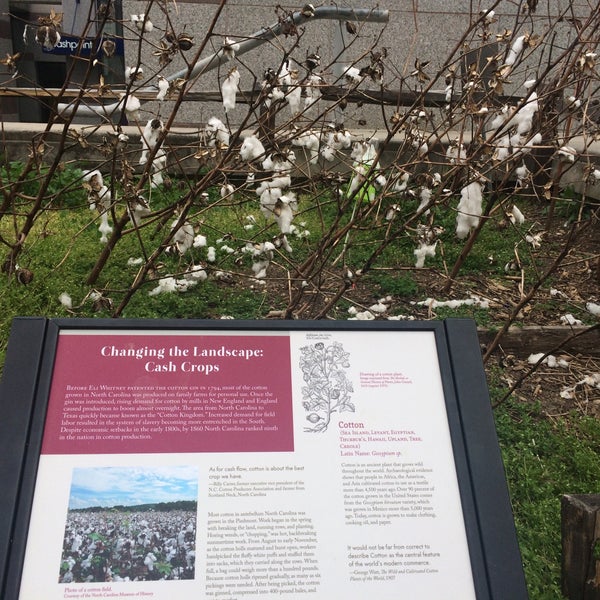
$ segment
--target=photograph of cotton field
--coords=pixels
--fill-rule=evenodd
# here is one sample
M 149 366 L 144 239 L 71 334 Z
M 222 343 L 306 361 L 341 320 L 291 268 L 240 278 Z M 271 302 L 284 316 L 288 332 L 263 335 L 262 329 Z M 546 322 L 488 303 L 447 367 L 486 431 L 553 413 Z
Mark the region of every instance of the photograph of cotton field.
M 144 581 L 195 579 L 195 566 L 197 497 L 197 469 L 188 467 L 129 468 L 107 467 L 74 469 L 60 565 L 59 583 L 82 583 Z

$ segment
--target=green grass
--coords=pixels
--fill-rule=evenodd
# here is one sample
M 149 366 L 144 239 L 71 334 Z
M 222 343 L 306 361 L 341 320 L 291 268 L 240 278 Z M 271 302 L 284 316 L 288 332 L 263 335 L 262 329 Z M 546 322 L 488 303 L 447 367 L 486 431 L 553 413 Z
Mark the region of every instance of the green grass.
M 504 461 L 529 593 L 532 600 L 560 600 L 561 531 L 560 526 L 561 495 L 598 493 L 600 477 L 600 421 L 575 413 L 550 420 L 544 416 L 539 405 L 512 399 L 495 409 L 496 425 Z M 502 390 L 495 388 L 492 377 L 491 389 L 492 397 L 501 395 Z

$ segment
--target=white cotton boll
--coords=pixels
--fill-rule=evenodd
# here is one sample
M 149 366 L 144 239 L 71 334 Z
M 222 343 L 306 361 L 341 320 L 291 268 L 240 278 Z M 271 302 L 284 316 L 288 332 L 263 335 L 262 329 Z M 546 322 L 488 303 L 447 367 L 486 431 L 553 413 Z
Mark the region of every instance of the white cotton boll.
M 473 181 L 461 190 L 461 198 L 457 210 L 457 223 L 456 234 L 459 239 L 463 239 L 468 236 L 472 228 L 477 227 L 482 213 L 483 187 L 479 181 Z
M 129 120 L 140 121 L 140 114 L 141 104 L 139 100 L 136 96 L 132 95 L 128 95 L 126 99 L 124 109 L 127 119 Z M 121 96 L 121 103 L 125 96 L 124 92 Z
M 519 149 L 520 154 L 529 154 L 534 146 L 540 145 L 542 141 L 542 137 L 541 133 L 537 133 L 525 143 Z
M 593 315 L 597 317 L 600 317 L 600 304 L 599 304 L 592 302 L 587 302 L 586 305 L 586 310 Z
M 227 245 L 224 245 L 220 246 L 219 250 L 228 254 L 232 254 L 236 251 L 234 249 Z
M 294 217 L 294 214 L 288 198 L 286 196 L 282 196 L 279 201 L 275 214 L 277 223 L 281 233 L 286 234 L 290 232 L 290 227 Z
M 299 86 L 293 86 L 288 92 L 286 96 L 287 101 L 292 118 L 297 117 L 301 113 L 302 109 L 302 88 Z
M 449 145 L 446 151 L 446 157 L 450 164 L 462 164 L 466 159 L 466 151 L 463 144 L 458 142 Z
M 564 399 L 570 400 L 575 398 L 574 388 L 570 387 L 568 387 L 563 389 L 560 393 L 560 397 Z
M 453 90 L 453 85 L 451 84 L 445 88 L 445 101 L 446 103 L 450 103 L 452 98 Z
M 283 194 L 282 190 L 279 188 L 266 188 L 260 196 L 260 205 L 261 211 L 265 217 L 269 217 L 273 216 L 277 202 Z
M 378 314 L 382 314 L 386 312 L 388 310 L 388 306 L 384 304 L 380 301 L 377 302 L 377 303 L 370 306 L 369 309 L 370 311 Z
M 227 112 L 234 109 L 236 105 L 237 92 L 239 88 L 240 76 L 238 69 L 234 66 L 222 83 L 221 89 L 223 100 L 223 105 L 226 113 Z
M 590 177 L 594 184 L 600 182 L 600 169 L 595 169 L 591 172 Z
M 142 264 L 143 263 L 143 259 L 141 258 L 136 258 L 130 257 L 127 262 L 127 266 L 138 266 Z
M 517 177 L 517 187 L 522 187 L 524 183 L 529 177 L 531 174 L 524 162 L 523 164 L 514 171 Z
M 527 234 L 525 237 L 526 242 L 530 244 L 534 249 L 540 248 L 541 244 L 542 238 L 540 234 L 537 234 L 533 235 Z
M 227 184 L 223 184 L 220 189 L 220 197 L 223 199 L 229 198 L 234 195 L 235 190 L 234 186 L 232 184 L 228 183 Z
M 235 41 L 228 37 L 226 37 L 223 44 L 222 49 L 223 54 L 226 56 L 228 60 L 233 60 L 240 47 L 238 43 L 235 43 Z
M 169 82 L 166 78 L 161 75 L 158 75 L 158 88 L 159 90 L 156 97 L 156 100 L 161 101 L 165 100 L 168 93 L 170 87 Z
M 125 69 L 125 80 L 133 79 L 135 80 L 143 78 L 143 72 L 144 72 L 142 67 L 138 65 L 139 66 L 127 66 Z
M 530 354 L 527 360 L 528 364 L 537 364 L 541 360 L 545 353 L 539 352 L 541 353 L 534 353 Z M 544 363 L 546 362 L 544 358 Z
M 257 195 L 261 196 L 264 191 L 270 188 L 276 188 L 283 189 L 287 188 L 291 186 L 291 177 L 287 175 L 277 176 L 270 180 L 263 181 L 259 187 L 256 190 Z
M 426 257 L 434 257 L 436 252 L 437 241 L 433 244 L 429 244 L 422 242 L 418 248 L 414 250 L 414 254 L 416 258 L 415 268 L 422 268 L 424 265 Z
M 366 321 L 375 320 L 375 316 L 373 312 L 366 310 L 368 311 L 357 312 L 353 315 L 355 316 L 349 318 L 348 320 L 355 320 Z
M 192 247 L 194 240 L 194 231 L 193 227 L 189 222 L 185 222 L 175 230 L 175 232 L 172 237 L 172 242 L 176 247 L 178 252 L 183 255 L 186 252 Z M 179 221 L 179 219 L 175 219 L 171 226 L 172 230 L 176 228 Z
M 164 179 L 161 172 L 157 172 L 152 174 L 150 184 L 152 189 L 159 187 L 164 183 Z
M 404 171 L 397 180 L 392 191 L 397 192 L 404 192 L 407 188 L 410 177 L 410 173 Z
M 273 156 L 274 155 L 270 154 L 262 161 L 261 165 L 263 170 L 266 171 L 272 171 L 273 169 L 274 164 L 273 160 Z
M 265 260 L 261 260 L 259 261 L 253 262 L 252 266 L 252 270 L 256 279 L 262 279 L 266 278 L 267 274 L 267 269 L 271 261 Z
M 177 281 L 174 277 L 171 276 L 161 279 L 156 287 L 147 294 L 152 297 L 156 296 L 162 293 L 171 293 L 177 291 Z
M 97 191 L 104 187 L 104 183 L 102 173 L 98 170 L 90 170 L 92 171 L 85 172 L 82 177 L 83 181 L 89 183 L 91 188 Z
M 265 151 L 263 145 L 260 141 L 254 134 L 245 138 L 240 149 L 240 155 L 242 160 L 250 162 L 258 158 L 263 155 Z
M 61 293 L 58 299 L 63 306 L 68 309 L 72 309 L 72 300 L 70 296 L 65 292 L 64 292 L 62 293 Z
M 199 234 L 194 237 L 193 243 L 193 247 L 197 248 L 200 247 L 205 247 L 207 244 L 207 240 L 206 236 Z
M 153 24 L 150 19 L 146 17 L 145 13 L 142 13 L 138 15 L 131 14 L 131 20 L 132 24 L 140 31 L 144 33 L 149 33 L 153 31 Z
M 524 116 L 519 118 L 517 124 L 517 134 L 522 135 L 528 134 L 532 127 L 532 119 L 528 116 Z
M 382 189 L 386 186 L 387 182 L 387 178 L 382 174 L 378 174 L 375 178 L 373 182 L 374 186 L 378 189 Z
M 189 280 L 194 281 L 205 281 L 207 278 L 207 274 L 205 270 L 200 266 L 193 266 L 189 271 L 185 273 L 184 277 Z
M 214 247 L 210 246 L 207 250 L 207 261 L 210 262 L 215 262 L 216 258 L 216 251 Z
M 104 211 L 100 216 L 100 220 L 99 231 L 101 234 L 100 242 L 104 244 L 108 242 L 108 236 L 113 230 L 112 226 L 108 223 L 108 214 Z
M 141 138 L 142 146 L 144 150 L 149 150 L 155 147 L 164 128 L 164 123 L 159 119 L 153 118 L 148 120 L 144 128 Z M 143 164 L 147 161 L 144 159 L 143 163 L 140 159 L 140 164 Z
M 420 203 L 417 209 L 417 213 L 419 213 L 430 203 L 432 196 L 432 190 L 426 187 L 422 187 L 419 195 Z M 430 211 L 428 208 L 423 214 L 428 217 Z
M 285 60 L 281 65 L 280 69 L 277 75 L 277 85 L 286 87 L 292 83 L 289 67 L 289 61 Z
M 209 148 L 216 148 L 217 143 L 221 146 L 225 147 L 229 146 L 229 131 L 223 122 L 215 117 L 211 117 L 206 125 L 207 140 Z
M 280 241 L 282 245 L 282 246 L 290 255 L 293 251 L 292 246 L 290 245 L 288 240 L 285 234 L 281 237 Z
M 509 135 L 508 134 L 501 137 L 497 143 L 493 155 L 492 159 L 497 162 L 503 162 L 509 157 L 510 153 L 510 148 L 511 144 Z
M 131 222 L 136 227 L 140 225 L 142 218 L 150 214 L 151 211 L 148 205 L 141 202 L 136 202 L 128 206 L 128 210 Z
M 517 59 L 523 50 L 524 46 L 525 36 L 520 36 L 514 40 L 513 44 L 512 44 L 505 62 L 505 65 L 511 66 L 514 65 Z
M 206 127 L 206 131 L 208 135 L 208 143 L 209 147 L 215 147 L 218 141 L 220 145 L 227 147 L 229 146 L 230 136 L 229 130 L 221 120 L 215 117 L 211 117 L 208 122 Z
M 529 90 L 530 89 L 536 85 L 537 81 L 536 79 L 529 79 L 531 80 L 527 80 L 523 83 L 523 87 L 527 90 Z
M 507 117 L 508 107 L 505 105 L 502 110 L 502 112 L 498 113 L 492 120 L 490 124 L 490 130 L 497 130 L 501 128 L 505 124 Z
M 305 90 L 304 107 L 307 112 L 322 96 L 321 89 L 322 84 L 323 86 L 323 81 L 321 77 L 314 74 L 308 76 L 306 81 Z
M 320 140 L 318 135 L 311 131 L 306 131 L 292 138 L 292 145 L 305 148 L 308 152 L 310 156 L 309 162 L 315 165 L 318 160 L 319 152 Z
M 580 108 L 582 104 L 581 100 L 577 98 L 574 96 L 569 96 L 567 100 L 568 102 L 568 107 L 572 109 L 578 109 Z
M 559 149 L 557 153 L 559 157 L 567 162 L 574 163 L 575 159 L 577 155 L 577 151 L 573 147 L 565 145 Z
M 525 218 L 523 214 L 516 205 L 513 205 L 509 218 L 512 223 L 517 225 L 521 225 L 525 222 Z
M 420 158 L 424 158 L 428 153 L 429 149 L 428 144 L 426 141 L 419 139 L 412 141 L 412 145 L 417 151 L 417 153 Z
M 571 313 L 568 313 L 560 317 L 560 322 L 563 324 L 571 326 L 583 326 L 583 322 L 580 320 L 575 318 Z
M 360 70 L 353 66 L 348 66 L 344 71 L 342 75 L 346 79 L 347 84 L 352 85 L 357 85 L 364 79 L 360 74 Z

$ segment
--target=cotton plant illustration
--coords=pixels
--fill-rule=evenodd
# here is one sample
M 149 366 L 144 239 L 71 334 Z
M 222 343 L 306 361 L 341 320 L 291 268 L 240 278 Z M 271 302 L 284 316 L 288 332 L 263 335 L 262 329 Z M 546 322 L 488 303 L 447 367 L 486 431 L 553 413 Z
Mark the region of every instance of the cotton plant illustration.
M 318 342 L 312 345 L 301 347 L 300 366 L 305 384 L 302 389 L 303 406 L 307 414 L 306 419 L 311 424 L 304 428 L 306 432 L 322 432 L 327 430 L 333 413 L 354 412 L 355 407 L 351 400 L 351 395 L 354 390 L 346 372 L 350 365 L 349 358 L 350 354 L 344 350 L 343 346 L 338 341 L 326 346 L 323 342 Z

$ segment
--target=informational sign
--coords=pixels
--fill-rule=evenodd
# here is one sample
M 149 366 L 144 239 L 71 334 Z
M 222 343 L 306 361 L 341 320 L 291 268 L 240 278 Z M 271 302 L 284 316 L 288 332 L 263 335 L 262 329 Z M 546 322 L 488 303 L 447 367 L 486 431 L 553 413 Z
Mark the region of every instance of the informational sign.
M 6 589 L 20 599 L 149 598 L 155 600 L 214 598 L 306 598 L 363 600 L 368 597 L 461 600 L 488 598 L 498 574 L 489 573 L 488 553 L 484 522 L 508 496 L 495 497 L 495 507 L 481 506 L 469 461 L 469 442 L 461 427 L 460 383 L 452 372 L 452 352 L 444 326 L 340 327 L 307 324 L 284 328 L 272 324 L 156 326 L 135 322 L 118 327 L 112 322 L 52 327 L 47 340 L 54 350 L 45 393 L 45 408 L 27 518 L 14 516 L 12 530 L 27 522 L 19 561 L 9 551 Z M 503 547 L 520 564 L 511 519 L 504 524 L 513 547 Z M 522 573 L 516 572 L 513 587 L 525 596 Z M 493 476 L 504 486 L 502 471 Z M 499 514 L 511 515 L 506 504 Z M 488 448 L 498 449 L 493 437 Z

